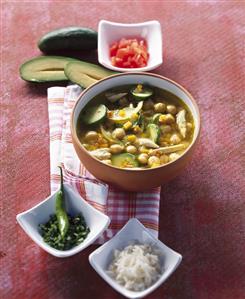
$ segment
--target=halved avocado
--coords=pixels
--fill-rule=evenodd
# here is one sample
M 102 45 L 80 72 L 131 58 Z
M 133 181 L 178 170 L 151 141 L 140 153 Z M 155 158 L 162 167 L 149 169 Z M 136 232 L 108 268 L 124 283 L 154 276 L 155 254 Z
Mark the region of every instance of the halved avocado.
M 99 81 L 85 74 L 81 73 L 80 72 L 79 76 L 75 73 L 71 72 L 68 77 L 66 73 L 66 75 L 70 81 L 79 85 L 83 88 L 86 88 L 93 84 Z
M 78 84 L 83 87 L 85 87 L 85 88 L 99 80 L 112 75 L 117 73 L 108 70 L 102 67 L 95 64 L 85 62 L 81 61 L 77 62 L 78 61 L 74 62 L 71 62 L 66 65 L 65 70 L 65 74 L 69 79 L 71 81 Z M 88 79 L 91 78 L 91 80 Z
M 64 68 L 67 63 L 72 61 L 75 62 L 78 60 L 72 58 L 60 56 L 41 56 L 32 59 L 28 61 L 21 65 L 19 70 L 21 78 L 27 81 L 36 82 L 60 81 L 68 80 L 64 72 Z

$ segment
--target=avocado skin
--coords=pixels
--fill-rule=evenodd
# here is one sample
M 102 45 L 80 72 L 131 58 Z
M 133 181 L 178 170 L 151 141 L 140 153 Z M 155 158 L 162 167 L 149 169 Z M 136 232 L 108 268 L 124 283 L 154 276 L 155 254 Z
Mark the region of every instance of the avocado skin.
M 98 36 L 97 32 L 89 28 L 77 27 L 67 27 L 65 28 L 61 28 L 50 32 L 41 37 L 41 38 L 38 42 L 38 46 L 41 51 L 47 54 L 62 50 L 93 50 L 97 49 L 97 40 Z

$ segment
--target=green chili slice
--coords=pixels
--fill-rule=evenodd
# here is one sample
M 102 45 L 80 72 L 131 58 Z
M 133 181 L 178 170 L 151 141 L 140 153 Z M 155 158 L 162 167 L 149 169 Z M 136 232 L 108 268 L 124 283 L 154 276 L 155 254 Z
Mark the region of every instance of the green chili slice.
M 63 177 L 63 172 L 61 167 L 59 165 L 61 177 L 60 190 L 57 192 L 56 197 L 56 214 L 58 222 L 58 227 L 62 238 L 64 238 L 68 230 L 69 226 L 69 222 L 67 214 L 65 208 L 64 194 Z

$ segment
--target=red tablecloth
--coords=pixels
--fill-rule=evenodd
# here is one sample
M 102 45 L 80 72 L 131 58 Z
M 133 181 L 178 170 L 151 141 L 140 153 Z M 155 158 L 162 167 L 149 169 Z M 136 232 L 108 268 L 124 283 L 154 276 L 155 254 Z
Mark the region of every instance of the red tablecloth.
M 2 49 L 1 64 L 1 144 L 1 193 L 0 276 L 0 298 L 38 298 L 42 299 L 81 298 L 98 298 L 103 299 L 122 298 L 103 281 L 88 264 L 88 254 L 96 248 L 92 246 L 85 251 L 71 258 L 63 260 L 52 257 L 39 248 L 30 240 L 16 223 L 15 218 L 16 214 L 31 207 L 49 194 L 49 147 L 46 87 L 26 84 L 18 77 L 18 67 L 23 61 L 39 54 L 36 44 L 39 37 L 50 29 L 74 24 L 96 28 L 100 18 L 121 22 L 138 22 L 154 19 L 160 20 L 163 31 L 164 63 L 156 72 L 175 80 L 186 87 L 195 97 L 199 105 L 202 118 L 202 132 L 198 148 L 193 159 L 182 176 L 164 186 L 161 199 L 160 238 L 167 244 L 183 254 L 183 262 L 174 275 L 148 298 L 203 299 L 245 299 L 245 253 L 244 126 L 245 66 L 244 59 L 245 1 L 176 2 L 158 1 L 15 1 L 3 1 L 1 8 L 2 20 L 1 45 Z

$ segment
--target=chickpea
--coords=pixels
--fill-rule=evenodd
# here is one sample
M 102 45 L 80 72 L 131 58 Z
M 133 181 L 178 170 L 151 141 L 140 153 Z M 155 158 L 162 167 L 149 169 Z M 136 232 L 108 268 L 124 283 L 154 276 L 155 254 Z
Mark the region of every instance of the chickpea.
M 171 114 L 164 114 L 159 117 L 159 122 L 163 124 L 173 124 L 175 121 L 175 119 L 173 115 Z
M 171 153 L 169 156 L 169 161 L 173 161 L 179 158 L 181 156 L 179 154 L 175 153 Z
M 141 164 L 147 164 L 149 157 L 147 154 L 143 153 L 138 156 L 138 160 L 140 163 Z
M 173 130 L 172 129 L 170 125 L 162 125 L 161 124 L 160 129 L 163 135 L 164 134 L 169 133 Z
M 123 107 L 124 107 L 128 106 L 129 102 L 128 102 L 127 98 L 124 97 L 119 100 L 119 105 Z
M 98 138 L 99 136 L 97 132 L 93 131 L 88 131 L 85 136 L 85 140 L 88 142 L 90 142 L 98 140 Z
M 163 103 L 156 103 L 154 106 L 154 108 L 155 112 L 160 113 L 164 113 L 166 108 L 166 105 Z
M 154 108 L 154 103 L 151 99 L 147 99 L 149 100 L 144 101 L 143 106 L 143 110 L 150 110 Z
M 168 113 L 170 113 L 174 115 L 177 113 L 177 109 L 176 106 L 172 105 L 167 105 L 166 109 Z
M 171 114 L 167 114 L 166 117 L 166 122 L 167 124 L 171 124 L 175 123 L 175 117 Z
M 137 152 L 137 148 L 135 146 L 131 145 L 130 145 L 128 146 L 127 146 L 126 150 L 128 153 L 135 154 Z
M 165 164 L 169 162 L 169 157 L 166 155 L 164 154 L 160 156 L 160 162 L 161 164 Z
M 151 156 L 148 160 L 148 165 L 151 167 L 155 167 L 160 165 L 160 159 L 156 156 Z
M 181 141 L 181 139 L 179 135 L 175 133 L 176 134 L 173 134 L 170 138 L 170 142 L 175 145 L 180 143 Z
M 120 140 L 124 138 L 126 134 L 124 129 L 122 128 L 116 128 L 112 133 L 112 137 L 117 139 L 121 139 Z
M 186 128 L 187 126 L 187 131 L 191 131 L 191 130 L 193 127 L 192 123 L 188 122 L 187 121 Z
M 110 152 L 113 154 L 121 153 L 124 149 L 124 146 L 123 146 L 119 144 L 114 144 L 110 146 Z

